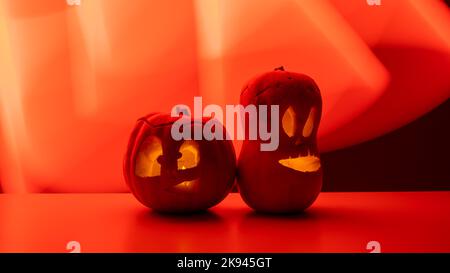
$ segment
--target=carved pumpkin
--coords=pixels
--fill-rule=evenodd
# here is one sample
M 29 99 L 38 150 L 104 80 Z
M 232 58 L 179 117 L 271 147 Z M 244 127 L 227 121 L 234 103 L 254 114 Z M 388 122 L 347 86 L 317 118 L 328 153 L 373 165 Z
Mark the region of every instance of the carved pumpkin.
M 174 140 L 171 135 L 172 124 L 178 119 L 166 114 L 151 114 L 143 118 L 139 119 L 131 135 L 124 161 L 124 177 L 131 191 L 140 202 L 156 211 L 169 212 L 189 212 L 208 209 L 222 201 L 232 188 L 234 182 L 236 166 L 235 152 L 231 141 L 225 140 Z M 195 126 L 203 126 L 208 120 L 189 120 L 192 133 Z
M 251 104 L 258 105 L 279 105 L 279 144 L 278 149 L 271 151 L 260 151 L 261 140 L 244 140 L 238 162 L 238 184 L 241 195 L 246 203 L 255 210 L 266 212 L 283 213 L 303 211 L 312 204 L 320 192 L 322 185 L 322 171 L 318 148 L 316 142 L 316 136 L 321 116 L 322 104 L 320 92 L 315 82 L 309 76 L 285 71 L 281 67 L 274 71 L 263 74 L 250 81 L 242 91 L 240 99 L 244 106 Z

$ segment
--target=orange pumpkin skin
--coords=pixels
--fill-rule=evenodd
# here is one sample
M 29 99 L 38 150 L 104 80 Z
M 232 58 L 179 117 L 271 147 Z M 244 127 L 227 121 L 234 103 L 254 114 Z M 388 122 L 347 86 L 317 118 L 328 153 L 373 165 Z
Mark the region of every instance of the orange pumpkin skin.
M 123 169 L 124 177 L 132 193 L 144 205 L 156 211 L 178 213 L 206 210 L 222 201 L 230 191 L 234 183 L 236 168 L 235 152 L 230 140 L 191 140 L 190 143 L 194 142 L 200 160 L 193 166 L 189 166 L 185 169 L 180 169 L 180 161 L 185 156 L 179 151 L 187 141 L 182 140 L 176 141 L 171 137 L 171 126 L 178 119 L 166 114 L 155 113 L 139 119 L 130 137 L 128 147 L 124 159 Z M 149 140 L 154 141 L 156 138 L 161 142 L 160 154 L 157 158 L 157 163 L 151 162 L 152 166 L 159 168 L 159 175 L 148 177 L 141 173 L 145 173 L 145 165 L 141 155 L 151 148 L 158 145 L 148 146 Z M 202 126 L 208 119 L 198 121 L 191 121 L 191 131 L 193 132 L 195 126 Z
M 281 68 L 261 75 L 248 82 L 241 92 L 240 103 L 245 106 L 250 104 L 259 105 L 279 105 L 279 144 L 278 149 L 271 151 L 260 151 L 261 140 L 244 140 L 238 162 L 238 184 L 240 193 L 244 201 L 252 208 L 257 211 L 272 213 L 290 213 L 301 212 L 307 208 L 314 202 L 321 190 L 322 184 L 322 170 L 316 138 L 322 111 L 322 101 L 319 89 L 315 82 L 309 77 L 302 74 L 285 71 Z M 290 131 L 284 128 L 283 121 L 284 116 L 291 123 Z M 270 121 L 270 110 L 268 120 Z M 295 165 L 295 169 L 290 165 Z

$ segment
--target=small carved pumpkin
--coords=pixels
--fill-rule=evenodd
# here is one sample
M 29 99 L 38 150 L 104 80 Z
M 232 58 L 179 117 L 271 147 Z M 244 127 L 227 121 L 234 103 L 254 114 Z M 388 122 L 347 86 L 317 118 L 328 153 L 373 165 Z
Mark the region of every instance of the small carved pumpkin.
M 151 114 L 138 120 L 130 138 L 127 152 L 124 159 L 124 177 L 131 191 L 140 202 L 156 211 L 169 212 L 189 212 L 208 209 L 222 201 L 232 188 L 234 182 L 236 165 L 235 153 L 231 141 L 227 140 L 173 140 L 171 133 L 171 126 L 178 119 L 166 114 Z M 208 120 L 190 120 L 192 132 L 195 126 L 203 126 Z

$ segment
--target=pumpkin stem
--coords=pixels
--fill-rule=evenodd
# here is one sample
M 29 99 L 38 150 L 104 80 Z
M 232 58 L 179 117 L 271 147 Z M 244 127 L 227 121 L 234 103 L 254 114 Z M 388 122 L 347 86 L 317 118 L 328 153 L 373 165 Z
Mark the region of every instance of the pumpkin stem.
M 274 71 L 279 71 L 277 70 L 281 71 L 285 71 L 284 66 L 282 66 L 275 68 Z

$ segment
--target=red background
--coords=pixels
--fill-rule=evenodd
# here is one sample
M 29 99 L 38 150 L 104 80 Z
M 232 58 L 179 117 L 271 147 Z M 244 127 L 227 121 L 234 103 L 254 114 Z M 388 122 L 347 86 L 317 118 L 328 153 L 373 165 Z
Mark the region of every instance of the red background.
M 83 252 L 367 252 L 366 243 L 373 240 L 381 242 L 381 252 L 449 252 L 450 174 L 448 166 L 450 130 L 450 11 L 443 0 L 381 0 L 381 6 L 368 6 L 365 0 L 191 0 L 165 1 L 81 0 L 81 6 L 69 6 L 65 0 L 0 0 L 0 193 L 0 252 L 67 252 L 66 246 L 69 241 L 78 241 Z M 180 103 L 191 105 L 194 96 L 201 95 L 205 103 L 238 104 L 241 86 L 252 76 L 282 65 L 290 70 L 308 74 L 317 81 L 323 94 L 324 110 L 318 138 L 324 172 L 324 192 L 305 214 L 286 216 L 258 215 L 245 205 L 237 193 L 230 194 L 222 203 L 203 214 L 170 217 L 151 212 L 136 201 L 128 191 L 122 177 L 122 158 L 131 128 L 138 117 L 153 111 L 169 112 L 173 105 Z M 235 148 L 239 152 L 240 143 L 235 141 Z
M 70 6 L 63 0 L 28 1 L 24 0 L 1 0 L 0 5 L 0 190 L 10 193 L 37 192 L 120 192 L 127 191 L 121 175 L 121 161 L 129 133 L 136 118 L 152 111 L 168 111 L 177 103 L 192 104 L 193 96 L 202 95 L 205 103 L 236 104 L 241 85 L 255 74 L 283 65 L 290 70 L 306 73 L 315 78 L 321 88 L 324 102 L 324 114 L 319 133 L 319 144 L 323 154 L 326 191 L 450 189 L 450 173 L 446 167 L 449 149 L 448 138 L 450 79 L 450 14 L 444 2 L 435 0 L 400 1 L 382 1 L 382 6 L 369 6 L 362 0 L 345 1 L 333 0 L 307 1 L 179 1 L 176 5 L 162 1 L 136 0 L 131 4 L 119 0 L 85 1 L 79 6 Z M 235 142 L 238 152 L 240 143 Z

